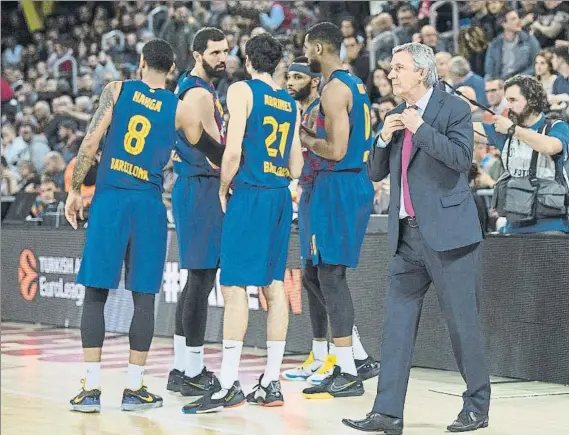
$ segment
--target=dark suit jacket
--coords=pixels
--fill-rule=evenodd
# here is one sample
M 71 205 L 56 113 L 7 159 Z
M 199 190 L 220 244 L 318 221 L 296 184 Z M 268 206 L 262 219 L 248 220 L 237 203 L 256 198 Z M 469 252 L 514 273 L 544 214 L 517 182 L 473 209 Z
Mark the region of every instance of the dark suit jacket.
M 427 244 L 435 251 L 446 251 L 470 245 L 481 241 L 482 233 L 475 203 L 468 181 L 468 173 L 472 164 L 473 150 L 473 128 L 469 105 L 462 100 L 435 87 L 429 102 L 423 115 L 424 122 L 413 137 L 413 147 L 408 172 L 409 189 L 420 231 Z M 374 147 L 368 165 L 370 176 L 373 181 L 379 181 L 391 174 L 388 234 L 389 244 L 393 254 L 397 251 L 399 235 L 399 218 L 401 187 L 401 153 L 404 130 L 395 133 L 386 148 Z M 401 113 L 405 108 L 404 102 L 389 113 Z

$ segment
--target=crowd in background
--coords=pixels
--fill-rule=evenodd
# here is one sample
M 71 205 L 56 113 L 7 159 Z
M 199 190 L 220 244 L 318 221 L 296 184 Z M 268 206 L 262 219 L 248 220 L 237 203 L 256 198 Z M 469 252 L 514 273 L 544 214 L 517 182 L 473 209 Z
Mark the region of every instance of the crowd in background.
M 297 56 L 302 55 L 305 31 L 314 23 L 326 20 L 339 25 L 344 35 L 341 54 L 345 67 L 364 81 L 373 104 L 372 121 L 374 131 L 379 132 L 386 113 L 401 102 L 394 96 L 388 76 L 391 53 L 394 46 L 412 41 L 421 42 L 433 48 L 442 87 L 451 92 L 457 88 L 466 96 L 488 106 L 497 113 L 508 113 L 503 88 L 504 80 L 517 74 L 537 75 L 547 92 L 551 111 L 562 117 L 566 116 L 569 97 L 569 4 L 559 1 L 475 1 L 459 2 L 460 29 L 457 50 L 452 41 L 450 4 L 439 8 L 434 25 L 430 25 L 432 1 L 313 2 L 297 1 L 126 2 L 55 2 L 55 9 L 43 19 L 43 28 L 31 32 L 16 2 L 2 13 L 2 73 L 1 82 L 2 118 L 2 196 L 13 195 L 20 191 L 37 192 L 38 199 L 31 213 L 39 216 L 57 192 L 69 190 L 74 162 L 85 131 L 103 88 L 109 81 L 136 78 L 140 49 L 145 42 L 158 36 L 165 39 L 174 47 L 177 69 L 168 77 L 168 86 L 173 90 L 179 74 L 192 67 L 194 61 L 190 50 L 194 33 L 203 26 L 216 26 L 226 32 L 230 48 L 226 72 L 215 84 L 223 103 L 230 84 L 246 78 L 244 67 L 244 47 L 249 38 L 259 33 L 272 32 L 286 48 L 284 58 L 275 74 L 276 81 L 285 87 L 287 66 Z M 499 153 L 485 137 L 476 134 L 472 179 L 474 188 L 491 188 L 503 170 Z M 385 212 L 388 204 L 389 185 L 387 180 L 376 184 L 375 213 Z M 94 192 L 96 161 L 83 186 L 83 195 L 87 205 Z M 489 113 L 472 105 L 473 121 L 491 120 Z M 170 192 L 174 179 L 170 169 L 165 169 L 165 191 Z M 168 9 L 149 20 L 150 12 L 164 5 Z M 72 73 L 77 64 L 76 81 Z

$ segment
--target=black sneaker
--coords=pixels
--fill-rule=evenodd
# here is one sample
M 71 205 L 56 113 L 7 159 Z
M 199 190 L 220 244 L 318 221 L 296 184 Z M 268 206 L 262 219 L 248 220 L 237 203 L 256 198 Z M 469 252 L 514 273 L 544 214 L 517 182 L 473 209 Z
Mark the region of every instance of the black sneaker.
M 86 413 L 93 413 L 100 412 L 101 408 L 100 395 L 101 397 L 101 390 L 99 389 L 85 390 L 84 385 L 86 384 L 82 381 L 83 384 L 81 392 L 72 399 L 70 401 L 71 406 L 71 410 Z
M 180 391 L 183 396 L 202 396 L 208 392 L 213 391 L 218 391 L 221 387 L 217 378 L 212 372 L 210 372 L 204 367 L 201 373 L 192 378 L 184 375 Z
M 167 388 L 168 391 L 176 392 L 180 392 L 181 387 L 184 376 L 184 372 L 182 372 L 176 369 L 172 369 L 174 370 L 171 370 L 168 377 Z
M 136 411 L 154 408 L 158 408 L 163 406 L 163 399 L 159 396 L 148 392 L 146 386 L 143 386 L 137 390 L 133 390 L 126 388 L 124 389 L 121 407 L 121 410 L 126 411 Z
M 378 376 L 380 369 L 380 363 L 369 356 L 363 360 L 355 360 L 355 363 L 359 377 L 364 381 L 372 378 Z
M 229 390 L 210 391 L 194 402 L 188 404 L 181 409 L 184 414 L 204 414 L 208 412 L 213 412 L 220 411 L 224 408 L 236 408 L 241 405 L 245 404 L 245 395 L 241 389 L 241 385 L 239 381 L 235 381 Z M 226 395 L 222 396 L 219 394 L 224 391 Z
M 354 376 L 346 373 L 342 373 L 339 366 L 335 366 L 332 375 L 323 380 L 321 384 L 309 388 L 303 389 L 303 396 L 308 399 L 329 399 L 337 397 L 349 397 L 360 396 L 364 394 L 364 389 L 362 381 L 358 376 Z
M 275 407 L 284 405 L 284 398 L 281 392 L 281 386 L 280 381 L 271 381 L 267 387 L 262 387 L 261 382 L 263 375 L 259 379 L 258 384 L 254 387 L 253 391 L 246 396 L 247 401 L 249 404 L 258 405 L 266 407 Z

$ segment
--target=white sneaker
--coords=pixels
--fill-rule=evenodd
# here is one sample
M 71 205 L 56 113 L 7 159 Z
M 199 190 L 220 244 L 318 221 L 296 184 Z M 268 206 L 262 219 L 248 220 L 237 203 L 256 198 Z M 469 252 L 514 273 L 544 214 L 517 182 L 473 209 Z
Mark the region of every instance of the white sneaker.
M 286 380 L 299 381 L 304 381 L 317 372 L 319 368 L 323 366 L 324 362 L 319 360 L 315 360 L 312 351 L 308 357 L 306 361 L 300 366 L 296 368 L 283 371 L 282 378 Z
M 333 374 L 334 367 L 336 364 L 336 356 L 329 354 L 326 359 L 324 363 L 314 374 L 310 376 L 306 379 L 310 384 L 315 385 L 319 385 L 322 381 L 328 377 Z

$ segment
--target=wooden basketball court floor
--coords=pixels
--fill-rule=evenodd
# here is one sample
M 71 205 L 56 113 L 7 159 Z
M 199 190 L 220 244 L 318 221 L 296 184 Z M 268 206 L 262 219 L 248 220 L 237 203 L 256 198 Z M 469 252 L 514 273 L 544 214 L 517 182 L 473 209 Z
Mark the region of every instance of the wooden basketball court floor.
M 99 435 L 103 434 L 124 435 L 208 434 L 251 435 L 354 434 L 359 433 L 340 424 L 343 417 L 363 417 L 372 407 L 377 380 L 366 381 L 366 394 L 358 398 L 312 401 L 304 399 L 300 394 L 304 384 L 282 381 L 286 404 L 281 408 L 264 408 L 244 406 L 220 413 L 196 416 L 181 414 L 181 407 L 190 400 L 165 391 L 165 385 L 172 358 L 172 339 L 155 338 L 151 349 L 145 382 L 151 391 L 163 395 L 165 407 L 143 412 L 120 412 L 120 402 L 126 371 L 128 338 L 118 334 L 108 334 L 103 353 L 102 390 L 102 414 L 82 414 L 69 411 L 69 399 L 78 392 L 83 371 L 79 331 L 3 322 L 1 350 L 1 434 L 6 435 Z M 483 435 L 569 435 L 569 388 L 558 385 L 495 378 L 489 428 L 478 431 Z M 404 434 L 415 435 L 441 434 L 460 409 L 463 383 L 456 373 L 416 368 L 412 372 L 406 406 Z M 244 349 L 240 375 L 243 388 L 248 392 L 263 369 L 263 350 Z M 218 345 L 210 345 L 206 351 L 206 365 L 218 374 L 220 366 L 221 352 Z M 285 357 L 284 369 L 293 367 L 303 360 L 302 356 Z

